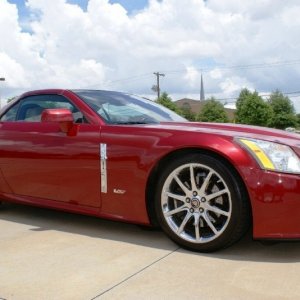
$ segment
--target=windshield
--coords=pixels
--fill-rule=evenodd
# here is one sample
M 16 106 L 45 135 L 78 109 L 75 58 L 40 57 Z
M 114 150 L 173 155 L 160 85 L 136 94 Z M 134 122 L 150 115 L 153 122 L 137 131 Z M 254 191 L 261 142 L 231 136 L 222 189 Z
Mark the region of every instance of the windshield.
M 187 120 L 168 109 L 150 100 L 135 96 L 119 92 L 87 90 L 72 90 L 84 101 L 108 123 L 111 124 L 146 124 L 164 122 L 185 122 Z

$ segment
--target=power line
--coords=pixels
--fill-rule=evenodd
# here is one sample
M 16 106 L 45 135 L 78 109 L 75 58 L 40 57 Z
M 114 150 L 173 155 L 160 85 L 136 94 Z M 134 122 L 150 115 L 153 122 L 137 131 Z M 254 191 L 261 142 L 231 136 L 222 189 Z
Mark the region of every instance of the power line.
M 296 65 L 300 64 L 300 59 L 296 60 L 286 61 L 281 61 L 270 63 L 263 63 L 255 64 L 241 65 L 225 66 L 220 65 L 218 66 L 217 64 L 213 66 L 208 67 L 196 68 L 194 69 L 200 72 L 205 72 L 210 71 L 216 68 L 222 70 L 234 70 L 253 69 L 257 69 L 269 67 L 285 66 Z M 186 72 L 186 69 L 180 69 L 178 70 L 177 70 L 163 71 L 168 74 L 168 75 Z
M 234 65 L 230 66 L 220 65 L 216 64 L 216 65 L 198 68 L 194 69 L 200 72 L 206 72 L 210 71 L 214 69 L 227 70 L 239 70 L 254 69 L 258 69 L 272 67 L 288 66 L 295 65 L 299 65 L 300 63 L 300 59 L 295 60 L 285 61 L 280 61 L 269 63 L 246 64 L 244 65 Z M 152 76 L 152 73 L 143 73 L 143 74 L 127 77 L 109 81 L 109 84 L 112 84 L 120 82 L 133 81 L 139 80 Z M 164 73 L 165 74 L 169 75 L 178 74 L 186 72 L 186 69 L 179 69 L 177 70 L 167 70 L 163 71 Z
M 126 78 L 119 79 L 115 80 L 109 81 L 109 83 L 114 83 L 124 81 L 138 80 L 145 77 L 149 77 L 152 76 L 152 73 L 145 73 L 143 74 L 134 76 Z
M 299 97 L 300 95 L 300 91 L 296 91 L 292 92 L 282 92 L 283 95 L 291 95 L 288 97 Z M 220 101 L 235 100 L 239 97 L 238 96 L 236 97 L 220 98 L 216 98 L 216 100 Z M 260 97 L 268 97 L 273 93 L 268 93 L 262 94 L 258 93 Z M 235 102 L 231 102 L 229 103 L 233 103 Z

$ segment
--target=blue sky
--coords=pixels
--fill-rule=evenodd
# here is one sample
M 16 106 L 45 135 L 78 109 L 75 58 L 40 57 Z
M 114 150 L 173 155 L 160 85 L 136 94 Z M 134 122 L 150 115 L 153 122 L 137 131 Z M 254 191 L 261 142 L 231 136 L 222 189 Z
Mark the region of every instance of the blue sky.
M 146 7 L 148 3 L 148 0 L 111 0 L 108 2 L 113 3 L 118 3 L 122 5 L 127 11 L 130 15 L 131 14 Z M 25 4 L 26 0 L 9 0 L 10 3 L 15 4 L 17 5 L 19 13 L 20 18 L 25 20 L 29 13 L 27 8 Z M 86 10 L 88 0 L 67 0 L 68 3 L 75 4 L 79 5 L 83 10 Z

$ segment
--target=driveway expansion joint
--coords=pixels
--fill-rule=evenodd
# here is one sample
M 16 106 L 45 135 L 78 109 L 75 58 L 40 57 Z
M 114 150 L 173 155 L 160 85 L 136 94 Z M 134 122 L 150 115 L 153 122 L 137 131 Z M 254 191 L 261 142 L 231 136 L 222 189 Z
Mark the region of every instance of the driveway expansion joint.
M 182 248 L 178 247 L 172 251 L 161 257 L 149 264 L 144 267 L 116 284 L 111 287 L 107 289 L 101 293 L 92 298 L 91 299 L 91 300 L 95 300 L 100 298 L 102 296 L 110 291 L 126 282 L 137 275 L 141 273 L 152 266 L 168 257 Z

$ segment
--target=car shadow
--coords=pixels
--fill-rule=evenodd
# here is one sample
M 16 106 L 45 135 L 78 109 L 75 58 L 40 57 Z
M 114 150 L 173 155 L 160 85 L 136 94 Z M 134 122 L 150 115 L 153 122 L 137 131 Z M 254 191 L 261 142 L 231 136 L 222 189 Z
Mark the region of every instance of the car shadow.
M 178 247 L 164 235 L 162 231 L 158 229 L 152 230 L 150 228 L 122 222 L 112 221 L 95 217 L 71 213 L 49 209 L 11 203 L 3 203 L 0 209 L 0 220 L 3 220 L 20 224 L 23 224 L 29 227 L 27 230 L 38 232 L 51 230 L 92 237 L 95 238 L 125 242 L 147 247 L 169 250 L 173 250 Z
M 31 231 L 43 231 L 52 230 L 87 236 L 95 238 L 118 241 L 129 243 L 146 247 L 173 251 L 178 248 L 161 230 L 144 230 L 139 226 L 132 224 L 111 221 L 89 216 L 74 214 L 65 212 L 10 203 L 4 203 L 0 210 L 0 219 L 11 222 L 27 225 Z M 250 230 L 240 241 L 228 248 L 212 253 L 197 253 L 182 249 L 176 250 L 179 252 L 197 256 L 203 256 L 226 260 L 266 262 L 283 263 L 292 263 L 300 261 L 300 242 L 261 243 L 252 239 Z
M 198 255 L 225 260 L 255 262 L 287 263 L 293 263 L 300 262 L 300 241 L 284 241 L 278 242 L 253 240 L 252 236 L 252 232 L 250 229 L 245 236 L 239 241 L 233 245 L 228 248 L 212 253 L 192 253 L 192 255 Z M 179 252 L 189 252 L 183 249 Z

